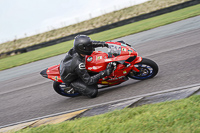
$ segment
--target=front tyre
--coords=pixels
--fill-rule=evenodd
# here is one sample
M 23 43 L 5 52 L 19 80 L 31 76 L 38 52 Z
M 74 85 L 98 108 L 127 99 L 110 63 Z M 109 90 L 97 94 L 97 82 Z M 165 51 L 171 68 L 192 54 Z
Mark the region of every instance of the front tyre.
M 132 70 L 128 75 L 128 77 L 132 78 L 133 79 L 139 80 L 143 80 L 147 79 L 152 78 L 158 73 L 158 65 L 153 61 L 149 59 L 143 58 L 142 61 L 134 65 L 139 71 L 140 69 L 140 72 L 136 72 Z
M 66 87 L 65 83 L 62 83 L 54 81 L 53 83 L 53 87 L 55 91 L 59 94 L 63 96 L 70 97 L 75 97 L 80 95 L 80 93 L 74 92 L 73 88 L 69 87 Z

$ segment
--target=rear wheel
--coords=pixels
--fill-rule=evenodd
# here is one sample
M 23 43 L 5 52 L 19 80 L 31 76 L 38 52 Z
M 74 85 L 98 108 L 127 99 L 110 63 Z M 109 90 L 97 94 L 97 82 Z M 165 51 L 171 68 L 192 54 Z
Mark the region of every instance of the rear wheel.
M 128 76 L 133 79 L 141 80 L 150 79 L 148 78 L 153 78 L 158 72 L 158 65 L 153 61 L 149 59 L 143 58 L 141 62 L 134 65 L 139 71 L 140 69 L 140 72 L 130 71 L 129 75 Z
M 74 89 L 70 87 L 68 87 L 64 84 L 66 83 L 62 83 L 54 81 L 53 83 L 53 87 L 55 91 L 59 94 L 63 96 L 70 97 L 75 97 L 80 95 L 80 93 L 74 92 Z

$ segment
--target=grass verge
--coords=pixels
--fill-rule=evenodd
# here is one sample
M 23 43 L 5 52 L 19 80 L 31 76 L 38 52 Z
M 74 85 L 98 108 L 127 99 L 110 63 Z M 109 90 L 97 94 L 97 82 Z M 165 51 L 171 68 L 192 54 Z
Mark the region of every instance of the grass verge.
M 200 96 L 196 95 L 189 98 L 184 99 L 180 100 L 161 103 L 155 104 L 145 105 L 140 107 L 132 108 L 126 108 L 122 110 L 118 110 L 108 113 L 92 117 L 88 117 L 72 120 L 74 121 L 67 121 L 59 124 L 42 126 L 37 128 L 29 128 L 18 132 L 22 133 L 30 133 L 28 132 L 37 133 L 47 132 L 50 133 L 67 133 L 65 132 L 72 133 L 102 133 L 106 132 L 113 133 L 135 133 L 154 132 L 179 133 L 177 132 L 183 133 L 187 133 L 191 132 L 198 133 L 200 132 Z
M 147 30 L 164 25 L 168 24 L 185 19 L 199 15 L 200 15 L 200 4 L 193 6 L 176 11 L 162 15 L 148 19 L 141 21 L 133 23 L 123 26 L 109 30 L 99 33 L 91 35 L 89 36 L 94 40 L 105 41 L 128 35 Z M 0 70 L 2 70 L 6 69 L 25 64 L 35 61 L 43 59 L 57 55 L 64 53 L 66 53 L 73 45 L 73 41 L 69 41 L 62 43 L 52 46 L 47 47 L 37 50 L 22 54 L 0 59 Z

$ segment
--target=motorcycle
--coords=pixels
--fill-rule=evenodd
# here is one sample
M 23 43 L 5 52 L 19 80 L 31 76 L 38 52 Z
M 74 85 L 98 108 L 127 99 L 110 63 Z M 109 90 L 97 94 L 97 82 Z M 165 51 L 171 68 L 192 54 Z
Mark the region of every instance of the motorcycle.
M 117 42 L 105 42 L 108 44 L 108 48 L 96 48 L 91 55 L 87 55 L 85 58 L 85 65 L 88 72 L 91 76 L 96 74 L 106 69 L 107 65 L 113 65 L 114 69 L 112 73 L 110 75 L 98 80 L 97 84 L 102 86 L 105 87 L 110 86 L 117 85 L 128 80 L 129 78 L 139 80 L 144 80 L 152 78 L 158 73 L 158 65 L 153 61 L 149 59 L 140 57 L 133 47 L 123 41 L 119 41 Z M 61 79 L 59 71 L 59 66 L 61 65 L 55 65 L 53 66 L 48 68 L 44 70 L 39 73 L 44 77 L 53 80 L 53 87 L 55 91 L 59 94 L 63 96 L 71 97 L 75 97 L 80 95 L 79 93 L 74 91 L 72 87 L 67 87 L 63 81 Z M 101 87 L 97 88 L 100 89 Z

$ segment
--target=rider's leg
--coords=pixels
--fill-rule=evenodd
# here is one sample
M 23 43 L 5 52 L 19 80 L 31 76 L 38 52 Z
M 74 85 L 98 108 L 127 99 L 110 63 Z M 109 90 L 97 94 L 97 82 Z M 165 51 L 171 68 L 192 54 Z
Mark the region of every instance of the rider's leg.
M 84 83 L 81 79 L 78 79 L 74 81 L 71 83 L 72 88 L 74 88 L 74 90 L 82 94 L 83 95 L 88 96 L 90 98 L 95 98 L 97 96 L 98 92 L 98 88 L 96 84 L 92 85 L 88 85 Z

